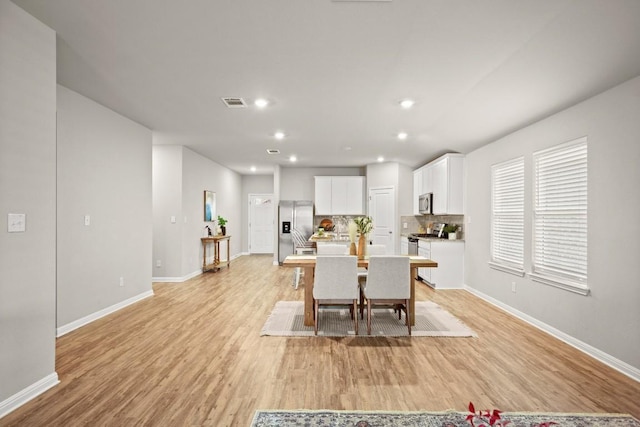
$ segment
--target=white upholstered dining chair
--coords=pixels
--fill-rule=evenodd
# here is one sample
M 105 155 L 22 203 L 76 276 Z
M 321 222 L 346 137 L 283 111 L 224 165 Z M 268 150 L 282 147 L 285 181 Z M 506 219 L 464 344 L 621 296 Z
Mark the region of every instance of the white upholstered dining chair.
M 386 245 L 378 244 L 371 244 L 366 246 L 365 254 L 368 256 L 375 255 L 386 255 Z M 362 268 L 358 267 L 358 280 L 361 288 L 365 287 L 365 283 L 368 273 L 368 269 L 363 267 Z M 361 291 L 360 298 L 360 312 L 361 318 L 363 318 L 364 302 L 362 293 Z
M 319 320 L 319 307 L 322 305 L 345 305 L 349 306 L 354 323 L 355 334 L 358 335 L 358 323 L 357 306 L 359 295 L 359 290 L 357 276 L 357 257 L 347 255 L 317 256 L 315 270 L 313 292 L 315 317 L 314 322 L 314 332 L 317 336 Z
M 369 259 L 369 265 L 368 274 L 365 286 L 362 289 L 362 296 L 366 302 L 367 310 L 367 329 L 369 336 L 371 333 L 371 312 L 374 305 L 393 305 L 395 309 L 400 309 L 405 312 L 405 317 L 409 335 L 411 335 L 411 325 L 409 320 L 410 314 L 410 306 L 409 302 L 411 295 L 409 257 L 405 256 L 371 256 Z

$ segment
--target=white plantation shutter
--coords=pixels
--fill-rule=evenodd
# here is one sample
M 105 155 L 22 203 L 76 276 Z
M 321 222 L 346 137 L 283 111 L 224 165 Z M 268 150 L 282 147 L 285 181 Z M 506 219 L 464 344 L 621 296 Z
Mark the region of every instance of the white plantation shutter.
M 491 246 L 491 266 L 498 269 L 518 274 L 524 275 L 523 264 L 524 232 L 524 157 L 519 158 L 492 166 L 492 223 Z
M 587 285 L 587 141 L 585 137 L 572 142 L 534 153 L 534 202 L 533 259 L 532 278 L 543 283 L 557 286 L 586 295 L 589 291 Z

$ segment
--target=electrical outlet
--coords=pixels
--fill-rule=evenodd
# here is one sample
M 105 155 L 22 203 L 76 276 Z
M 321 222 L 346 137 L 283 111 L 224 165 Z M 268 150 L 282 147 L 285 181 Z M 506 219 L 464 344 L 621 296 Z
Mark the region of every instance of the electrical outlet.
M 403 224 L 403 229 L 407 229 L 408 228 L 408 224 L 409 223 L 405 222 Z
M 161 260 L 158 259 L 156 262 L 156 267 L 162 267 L 162 263 Z
M 85 215 L 84 218 L 84 225 L 86 226 L 90 226 L 90 215 Z
M 122 287 L 124 286 L 124 278 L 122 277 L 120 277 L 119 282 L 119 286 Z
M 511 287 L 512 292 L 515 293 L 516 293 L 516 282 L 512 282 Z

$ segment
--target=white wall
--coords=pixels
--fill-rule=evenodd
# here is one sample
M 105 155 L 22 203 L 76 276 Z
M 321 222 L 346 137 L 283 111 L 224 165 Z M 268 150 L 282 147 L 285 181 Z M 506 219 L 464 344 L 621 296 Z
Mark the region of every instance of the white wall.
M 202 264 L 202 246 L 200 240 L 204 235 L 205 225 L 214 225 L 204 221 L 204 190 L 216 192 L 216 214 L 228 220 L 227 235 L 231 235 L 231 258 L 240 255 L 242 245 L 242 180 L 240 175 L 182 146 L 166 146 L 158 145 L 153 147 L 153 225 L 153 266 L 160 260 L 162 267 L 153 267 L 153 276 L 155 281 L 182 281 L 201 272 Z M 171 222 L 172 215 L 176 217 L 176 223 Z
M 330 168 L 319 167 L 317 168 L 296 168 L 282 167 L 280 170 L 280 196 L 279 200 L 309 200 L 313 201 L 315 196 L 315 185 L 314 176 L 364 176 L 362 168 L 344 168 L 346 167 Z
M 155 280 L 160 277 L 182 277 L 182 228 L 183 221 L 179 220 L 183 218 L 182 207 L 182 160 L 183 146 L 152 146 L 152 215 L 153 221 L 152 274 Z M 172 224 L 170 220 L 173 215 L 177 221 Z
M 59 328 L 132 298 L 145 296 L 151 292 L 151 252 L 152 248 L 151 149 L 152 135 L 150 130 L 62 86 L 58 86 L 57 139 L 57 211 L 57 324 Z M 90 215 L 90 225 L 85 225 L 85 215 Z M 121 277 L 125 286 L 119 286 Z
M 566 334 L 635 368 L 640 375 L 640 290 L 637 265 L 640 258 L 640 198 L 637 193 L 640 179 L 640 76 L 610 90 L 468 154 L 466 158 L 466 218 L 472 222 L 466 224 L 465 280 L 467 285 L 494 299 Z M 490 244 L 490 169 L 493 164 L 520 156 L 525 157 L 525 209 L 529 212 L 525 218 L 525 269 L 531 271 L 531 240 L 532 152 L 584 136 L 588 136 L 588 196 L 589 200 L 588 221 L 588 281 L 592 295 L 582 296 L 488 268 Z M 511 291 L 511 282 L 516 282 L 517 293 Z
M 412 169 L 405 165 L 393 162 L 387 162 L 367 165 L 366 170 L 367 187 L 366 194 L 367 200 L 370 188 L 390 187 L 394 187 L 395 197 L 395 214 L 396 222 L 394 227 L 395 243 L 395 248 L 400 248 L 400 238 L 402 231 L 400 224 L 401 216 L 408 212 L 411 213 L 413 206 L 413 176 Z M 366 206 L 368 210 L 368 202 Z
M 56 36 L 53 31 L 7 0 L 0 0 L 0 219 L 2 223 L 0 227 L 0 417 L 57 382 L 55 370 L 55 283 L 56 265 L 55 243 L 56 223 L 55 153 L 56 105 Z M 7 213 L 26 213 L 26 233 L 7 233 Z M 21 393 L 31 386 L 36 387 L 25 395 Z
M 200 242 L 205 227 L 203 201 L 205 189 L 216 193 L 216 214 L 225 218 L 228 222 L 226 226 L 226 234 L 232 236 L 230 245 L 231 258 L 240 254 L 243 239 L 241 231 L 242 227 L 242 182 L 241 175 L 186 148 L 183 153 L 183 177 L 182 202 L 184 214 L 188 219 L 183 236 L 183 274 L 187 274 L 201 270 L 202 262 L 202 250 Z M 221 258 L 225 259 L 226 252 Z

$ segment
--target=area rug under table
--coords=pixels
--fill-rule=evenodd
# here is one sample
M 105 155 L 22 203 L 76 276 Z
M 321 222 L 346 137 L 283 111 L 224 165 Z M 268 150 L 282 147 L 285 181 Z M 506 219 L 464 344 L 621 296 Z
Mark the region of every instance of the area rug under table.
M 416 301 L 415 325 L 412 329 L 412 337 L 476 337 L 475 333 L 454 316 L 433 302 L 429 301 Z M 304 326 L 304 305 L 302 301 L 278 301 L 261 331 L 261 335 L 282 336 L 314 336 L 314 326 Z M 319 327 L 318 336 L 355 336 L 354 325 L 348 308 L 321 308 L 319 319 Z M 371 336 L 387 336 L 391 337 L 408 336 L 408 330 L 404 323 L 404 314 L 402 320 L 398 320 L 397 314 L 391 309 L 377 308 L 372 311 L 372 331 Z M 365 319 L 359 321 L 359 336 L 367 336 L 366 315 L 365 311 Z
M 256 411 L 251 427 L 291 427 L 295 426 L 318 427 L 453 427 L 462 427 L 469 426 L 465 419 L 468 413 L 460 412 L 375 412 L 339 411 L 322 410 L 318 411 L 279 411 Z M 510 413 L 506 412 L 501 414 L 502 421 L 510 421 L 509 427 L 528 427 L 535 426 L 548 422 L 555 422 L 558 427 L 640 427 L 640 421 L 628 415 L 615 414 L 518 413 Z

